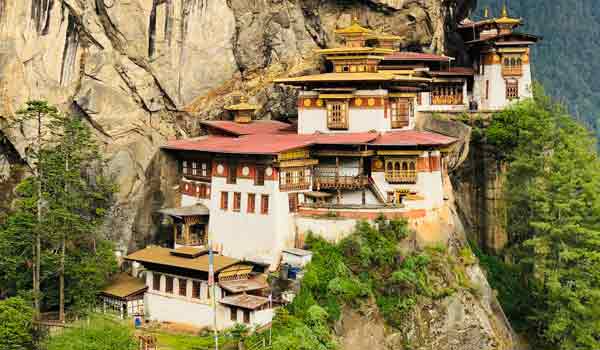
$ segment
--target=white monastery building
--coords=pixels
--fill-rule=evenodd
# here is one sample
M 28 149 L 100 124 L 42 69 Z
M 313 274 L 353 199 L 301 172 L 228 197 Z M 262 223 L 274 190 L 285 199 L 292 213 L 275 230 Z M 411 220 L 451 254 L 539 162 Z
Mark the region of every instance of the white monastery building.
M 207 136 L 168 142 L 163 148 L 163 153 L 178 163 L 180 179 L 178 208 L 162 208 L 161 213 L 172 220 L 172 248 L 148 247 L 125 257 L 140 265 L 144 313 L 147 319 L 187 323 L 202 327 L 211 325 L 214 316 L 211 301 L 218 302 L 218 328 L 225 328 L 236 323 L 263 325 L 270 322 L 273 312 L 263 268 L 278 269 L 283 250 L 301 247 L 308 232 L 336 241 L 351 232 L 358 220 L 372 220 L 382 215 L 388 218 L 406 218 L 416 229 L 416 240 L 425 243 L 439 242 L 445 238 L 417 227 L 440 221 L 446 199 L 448 156 L 457 140 L 449 136 L 417 129 L 419 118 L 436 113 L 488 112 L 503 109 L 513 101 L 531 96 L 531 78 L 528 47 L 539 39 L 535 36 L 513 32 L 522 20 L 509 18 L 505 8 L 500 18 L 486 18 L 476 22 L 467 19 L 459 25 L 474 65 L 467 67 L 455 66 L 453 57 L 395 50 L 399 37 L 377 33 L 354 22 L 348 27 L 335 30 L 345 46 L 318 50 L 326 62 L 327 71 L 320 74 L 278 79 L 275 83 L 298 87 L 298 122 L 293 124 L 270 120 L 252 120 L 257 107 L 243 97 L 227 108 L 228 116 L 221 120 L 203 121 Z M 215 273 L 216 293 L 211 294 L 207 245 L 210 240 L 215 248 Z

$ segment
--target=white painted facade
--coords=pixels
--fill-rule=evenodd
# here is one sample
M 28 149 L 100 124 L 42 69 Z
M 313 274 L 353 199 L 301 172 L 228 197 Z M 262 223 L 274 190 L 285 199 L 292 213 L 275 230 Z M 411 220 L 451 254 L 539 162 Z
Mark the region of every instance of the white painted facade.
M 516 102 L 520 99 L 530 98 L 533 96 L 531 67 L 529 63 L 522 63 L 522 76 L 504 77 L 502 73 L 502 63 L 496 64 L 489 64 L 483 65 L 474 77 L 473 93 L 473 97 L 479 105 L 479 109 L 484 110 L 500 110 L 505 108 L 512 103 L 506 98 L 506 79 L 513 79 L 518 81 L 519 93 L 519 98 L 511 101 Z M 486 94 L 486 90 L 489 83 L 489 90 Z

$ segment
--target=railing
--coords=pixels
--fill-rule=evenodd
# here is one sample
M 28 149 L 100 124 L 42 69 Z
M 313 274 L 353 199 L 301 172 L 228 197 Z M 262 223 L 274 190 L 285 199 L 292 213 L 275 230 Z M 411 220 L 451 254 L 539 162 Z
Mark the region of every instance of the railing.
M 502 72 L 503 76 L 522 76 L 523 73 L 522 66 L 503 66 L 502 68 Z
M 283 191 L 303 190 L 311 189 L 310 188 L 310 183 L 306 182 L 299 182 L 295 183 L 290 183 L 280 184 L 280 190 Z
M 363 171 L 359 168 L 337 167 L 328 167 L 319 167 L 315 168 L 315 176 L 314 178 L 315 186 L 318 190 L 331 188 L 338 189 L 347 188 L 345 189 L 360 188 L 368 186 L 369 180 L 367 175 L 363 175 Z
M 409 120 L 407 119 L 405 120 L 392 120 L 391 125 L 392 128 L 401 128 L 409 126 Z
M 388 169 L 385 176 L 387 182 L 390 183 L 412 183 L 412 184 L 416 183 L 417 177 L 417 170 L 395 170 L 389 171 Z

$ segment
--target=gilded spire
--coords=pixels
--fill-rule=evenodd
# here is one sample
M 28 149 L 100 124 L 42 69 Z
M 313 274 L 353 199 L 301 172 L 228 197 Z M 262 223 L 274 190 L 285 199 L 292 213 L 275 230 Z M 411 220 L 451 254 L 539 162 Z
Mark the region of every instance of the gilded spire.
M 506 1 L 504 1 L 502 9 L 501 17 L 506 18 L 508 17 L 508 10 L 507 6 Z

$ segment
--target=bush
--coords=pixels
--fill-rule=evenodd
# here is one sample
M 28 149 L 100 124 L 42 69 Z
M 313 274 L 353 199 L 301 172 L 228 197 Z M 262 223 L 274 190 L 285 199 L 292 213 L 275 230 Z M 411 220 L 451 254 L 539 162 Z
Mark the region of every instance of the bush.
M 33 349 L 33 327 L 32 323 L 33 315 L 33 308 L 26 301 L 19 297 L 14 297 L 0 302 L 0 350 L 24 350 Z
M 46 344 L 46 350 L 79 350 L 83 349 L 88 350 L 136 350 L 138 344 L 134 337 L 131 329 L 124 325 L 108 319 L 98 316 L 94 316 L 88 324 L 82 323 L 73 328 L 66 329 L 63 333 L 49 338 Z

